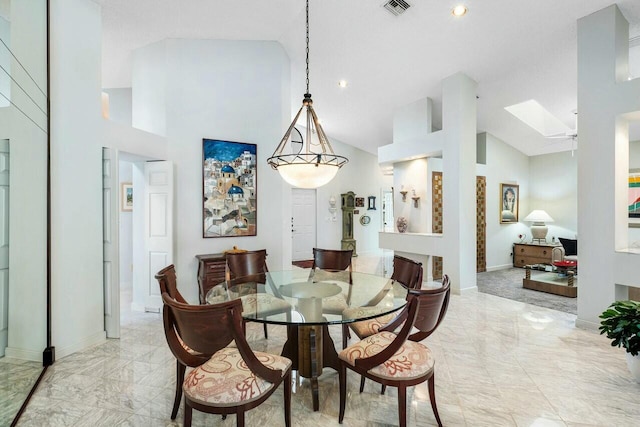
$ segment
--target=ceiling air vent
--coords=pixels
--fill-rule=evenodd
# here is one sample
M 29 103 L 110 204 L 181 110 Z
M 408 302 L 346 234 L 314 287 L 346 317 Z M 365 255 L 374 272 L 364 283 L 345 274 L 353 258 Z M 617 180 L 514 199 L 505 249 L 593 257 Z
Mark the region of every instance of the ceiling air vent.
M 394 15 L 397 16 L 405 12 L 412 5 L 403 0 L 390 0 L 384 4 L 384 8 Z

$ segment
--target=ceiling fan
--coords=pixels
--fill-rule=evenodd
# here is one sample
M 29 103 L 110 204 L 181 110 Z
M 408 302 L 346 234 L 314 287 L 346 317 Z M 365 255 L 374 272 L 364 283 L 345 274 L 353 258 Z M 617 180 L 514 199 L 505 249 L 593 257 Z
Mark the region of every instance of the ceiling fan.
M 571 140 L 572 144 L 571 150 L 573 155 L 578 134 L 577 131 L 577 111 L 573 111 L 575 118 L 574 128 L 571 129 L 536 101 L 532 99 L 521 103 L 505 107 L 506 110 L 510 113 L 546 138 L 550 139 Z

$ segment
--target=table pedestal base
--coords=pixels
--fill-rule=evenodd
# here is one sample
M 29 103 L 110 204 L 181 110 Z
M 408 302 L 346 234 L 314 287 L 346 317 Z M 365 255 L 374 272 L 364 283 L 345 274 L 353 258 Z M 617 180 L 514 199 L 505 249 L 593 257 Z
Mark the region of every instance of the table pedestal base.
M 287 340 L 284 345 L 281 355 L 292 360 L 292 369 L 297 370 L 300 376 L 311 379 L 313 407 L 314 412 L 319 410 L 318 382 L 318 378 L 322 373 L 323 367 L 330 367 L 337 371 L 339 368 L 339 360 L 334 343 L 328 332 L 328 326 L 324 325 L 303 326 L 293 325 L 287 326 Z

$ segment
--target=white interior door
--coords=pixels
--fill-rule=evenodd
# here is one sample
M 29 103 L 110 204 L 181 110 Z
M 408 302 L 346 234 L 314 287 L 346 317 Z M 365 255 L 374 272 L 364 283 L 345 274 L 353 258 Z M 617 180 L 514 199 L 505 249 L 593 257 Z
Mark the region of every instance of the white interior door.
M 117 151 L 109 148 L 103 148 L 103 275 L 104 297 L 104 321 L 107 338 L 120 338 L 120 317 L 119 252 L 118 234 L 119 228 L 119 199 L 118 158 Z
M 308 260 L 313 258 L 313 248 L 316 244 L 316 189 L 292 189 L 292 261 Z
M 393 210 L 393 195 L 391 191 L 387 190 L 383 190 L 382 197 L 382 213 L 383 211 L 382 220 L 383 222 L 382 227 L 383 231 L 388 232 L 393 232 L 395 228 L 394 229 Z
M 5 139 L 0 140 L 0 357 L 3 357 L 8 343 L 8 303 L 9 281 L 9 141 Z
M 159 311 L 162 306 L 158 283 L 154 276 L 160 270 L 166 266 L 173 263 L 173 163 L 168 161 L 158 161 L 156 162 L 146 162 L 144 171 L 145 179 L 144 199 L 145 219 L 144 235 L 145 239 L 144 282 L 146 286 L 144 307 L 146 311 Z M 134 211 L 137 206 L 134 198 Z

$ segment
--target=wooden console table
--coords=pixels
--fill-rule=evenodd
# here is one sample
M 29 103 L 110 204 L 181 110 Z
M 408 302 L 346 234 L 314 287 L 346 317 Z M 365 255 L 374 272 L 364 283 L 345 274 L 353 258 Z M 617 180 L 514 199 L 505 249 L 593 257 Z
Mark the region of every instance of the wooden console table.
M 527 265 L 542 264 L 552 264 L 552 256 L 553 248 L 557 247 L 557 245 L 549 244 L 535 244 L 515 243 L 513 247 L 513 263 L 514 267 L 519 267 L 523 268 Z
M 199 287 L 199 294 L 200 304 L 206 304 L 206 294 L 211 288 L 225 280 L 226 256 L 223 252 L 218 254 L 211 254 L 195 255 L 199 262 L 197 278 Z

